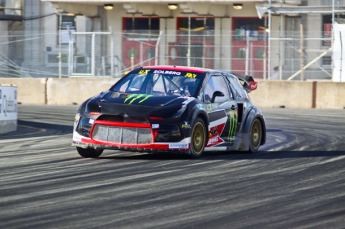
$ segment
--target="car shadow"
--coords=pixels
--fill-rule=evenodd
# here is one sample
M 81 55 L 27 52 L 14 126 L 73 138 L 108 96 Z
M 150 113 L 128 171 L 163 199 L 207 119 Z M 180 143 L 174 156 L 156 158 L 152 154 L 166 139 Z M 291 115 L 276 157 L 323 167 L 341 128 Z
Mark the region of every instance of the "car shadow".
M 117 154 L 114 150 L 113 154 L 108 151 L 106 155 L 100 157 L 97 159 L 113 160 L 111 159 L 122 160 L 274 160 L 292 158 L 298 158 L 321 157 L 336 157 L 345 155 L 345 151 L 260 151 L 256 153 L 252 154 L 245 153 L 241 152 L 213 152 L 215 153 L 208 152 L 199 158 L 192 158 L 188 155 L 175 153 L 124 153 Z
M 53 124 L 47 123 L 37 122 L 18 120 L 17 123 L 17 130 L 8 133 L 0 134 L 0 139 L 2 140 L 13 139 L 20 139 L 33 137 L 48 136 L 58 135 L 62 135 L 70 133 L 72 134 L 73 128 L 73 120 L 71 125 Z

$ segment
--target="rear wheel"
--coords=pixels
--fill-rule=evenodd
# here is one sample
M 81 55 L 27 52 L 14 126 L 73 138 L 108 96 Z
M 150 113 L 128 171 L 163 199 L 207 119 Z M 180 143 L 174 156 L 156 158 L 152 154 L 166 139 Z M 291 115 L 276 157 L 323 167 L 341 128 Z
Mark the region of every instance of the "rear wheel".
M 100 156 L 102 154 L 103 150 L 103 149 L 86 148 L 86 149 L 80 147 L 76 147 L 77 151 L 78 151 L 79 155 L 85 158 L 96 158 Z
M 249 149 L 248 151 L 249 153 L 253 153 L 257 152 L 261 143 L 262 137 L 262 127 L 261 123 L 259 119 L 254 119 L 254 120 L 251 125 L 249 135 L 250 141 L 249 145 Z
M 201 118 L 197 118 L 192 126 L 191 133 L 190 153 L 190 155 L 194 158 L 200 157 L 202 154 L 204 150 L 205 144 L 206 146 L 206 141 L 207 137 L 205 125 L 202 119 Z

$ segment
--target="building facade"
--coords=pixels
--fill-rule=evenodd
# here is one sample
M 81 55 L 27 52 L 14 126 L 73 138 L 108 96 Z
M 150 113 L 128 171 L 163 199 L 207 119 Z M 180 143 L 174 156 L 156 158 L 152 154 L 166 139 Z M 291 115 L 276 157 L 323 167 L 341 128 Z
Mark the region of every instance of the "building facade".
M 219 69 L 235 73 L 252 75 L 258 78 L 268 79 L 272 73 L 275 66 L 279 66 L 279 79 L 331 79 L 332 69 L 332 53 L 328 50 L 332 44 L 332 20 L 334 16 L 331 11 L 333 0 L 284 0 L 200 1 L 191 0 L 184 2 L 177 1 L 133 0 L 116 1 L 106 0 L 102 1 L 86 0 L 26 0 L 22 1 L 23 15 L 22 26 L 27 41 L 23 45 L 23 60 L 19 60 L 23 72 L 33 66 L 42 70 L 38 75 L 33 72 L 27 73 L 35 77 L 53 72 L 51 77 L 90 76 L 102 76 L 117 77 L 129 70 L 141 65 L 165 64 L 194 66 Z M 330 10 L 317 13 L 307 13 L 309 7 L 315 7 L 309 10 L 316 12 L 320 6 Z M 315 62 L 299 73 L 297 72 L 311 61 Z M 342 1 L 337 1 L 336 9 L 342 9 Z M 36 19 L 27 20 L 28 17 L 40 16 Z M 327 53 L 319 58 L 323 50 Z M 43 36 L 37 38 L 37 32 Z

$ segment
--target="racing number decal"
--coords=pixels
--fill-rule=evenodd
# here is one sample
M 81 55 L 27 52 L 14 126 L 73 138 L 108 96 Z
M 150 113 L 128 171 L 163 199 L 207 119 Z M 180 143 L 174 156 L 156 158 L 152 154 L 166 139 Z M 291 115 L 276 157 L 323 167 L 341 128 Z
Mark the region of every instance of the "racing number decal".
M 238 119 L 237 110 L 230 110 L 229 113 L 229 129 L 228 138 L 230 143 L 234 143 L 233 142 L 235 138 L 236 131 Z
M 191 73 L 186 73 L 185 77 L 190 78 L 196 78 L 197 76 L 197 74 Z
M 144 75 L 148 74 L 150 70 L 140 70 L 138 73 L 138 75 Z

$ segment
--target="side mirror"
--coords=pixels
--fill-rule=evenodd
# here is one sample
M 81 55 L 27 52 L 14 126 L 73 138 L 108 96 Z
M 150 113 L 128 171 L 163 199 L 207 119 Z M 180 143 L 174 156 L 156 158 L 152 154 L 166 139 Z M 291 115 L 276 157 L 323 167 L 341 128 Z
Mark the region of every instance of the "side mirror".
M 216 97 L 223 97 L 224 95 L 225 94 L 219 91 L 215 91 L 213 94 L 211 101 L 213 104 L 214 102 Z

